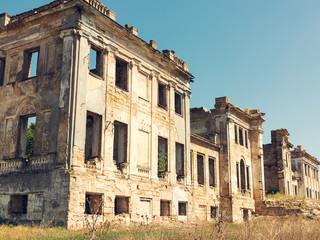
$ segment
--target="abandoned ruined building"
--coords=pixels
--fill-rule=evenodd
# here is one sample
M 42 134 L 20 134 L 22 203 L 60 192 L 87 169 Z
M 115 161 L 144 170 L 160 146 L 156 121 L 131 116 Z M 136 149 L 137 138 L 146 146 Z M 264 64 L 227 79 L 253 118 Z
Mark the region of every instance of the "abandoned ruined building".
M 271 131 L 271 144 L 263 144 L 264 160 L 265 182 L 266 191 L 271 193 L 274 192 L 278 192 L 289 195 L 309 198 L 314 199 L 319 199 L 319 170 L 318 166 L 320 163 L 317 159 L 306 152 L 299 144 L 294 150 L 289 150 L 294 146 L 289 141 L 289 132 L 285 129 L 279 129 Z
M 264 147 L 262 141 L 264 114 L 256 109 L 242 109 L 232 104 L 227 97 L 216 98 L 214 109 L 190 108 L 192 74 L 188 70 L 188 65 L 171 50 L 158 51 L 156 42 L 152 40 L 148 43 L 139 38 L 137 29 L 129 25 L 121 26 L 116 21 L 116 14 L 97 0 L 56 0 L 44 6 L 18 15 L 0 14 L 0 219 L 24 223 L 51 223 L 71 229 L 83 228 L 92 215 L 97 216 L 98 222 L 112 221 L 126 223 L 156 223 L 175 221 L 207 221 L 222 218 L 236 223 L 250 218 L 252 214 L 262 208 L 266 190 L 312 197 L 319 197 L 318 160 L 308 154 L 299 146 L 290 153 L 287 130 L 272 131 L 272 144 Z

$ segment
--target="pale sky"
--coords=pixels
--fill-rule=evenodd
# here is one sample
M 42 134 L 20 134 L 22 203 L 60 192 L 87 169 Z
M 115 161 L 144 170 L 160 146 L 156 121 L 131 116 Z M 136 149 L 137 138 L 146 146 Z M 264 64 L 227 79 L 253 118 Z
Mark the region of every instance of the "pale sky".
M 151 39 L 157 41 L 159 51 L 166 49 L 174 50 L 177 56 L 185 61 L 189 66 L 189 70 L 195 77 L 192 87 L 191 107 L 203 107 L 210 109 L 214 107 L 214 98 L 228 95 L 232 103 L 242 108 L 257 108 L 266 113 L 264 127 L 264 143 L 270 143 L 270 131 L 279 128 L 286 128 L 290 134 L 290 141 L 295 145 L 301 145 L 312 155 L 320 159 L 319 137 L 320 133 L 319 123 L 320 113 L 318 104 L 320 103 L 320 0 L 241 0 L 173 0 L 152 1 L 142 0 L 101 0 L 108 8 L 116 12 L 117 21 L 122 25 L 129 24 L 138 28 L 139 36 L 148 43 Z M 0 12 L 7 12 L 11 15 L 23 12 L 50 2 L 50 0 L 11 0 L 1 2 Z

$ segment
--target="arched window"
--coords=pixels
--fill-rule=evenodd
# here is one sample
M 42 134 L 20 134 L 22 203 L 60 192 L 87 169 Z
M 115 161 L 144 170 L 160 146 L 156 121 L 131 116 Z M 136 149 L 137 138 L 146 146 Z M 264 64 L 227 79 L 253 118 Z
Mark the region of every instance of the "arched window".
M 240 163 L 240 170 L 241 186 L 241 191 L 244 192 L 246 188 L 246 184 L 245 173 L 245 165 L 243 160 L 241 160 Z

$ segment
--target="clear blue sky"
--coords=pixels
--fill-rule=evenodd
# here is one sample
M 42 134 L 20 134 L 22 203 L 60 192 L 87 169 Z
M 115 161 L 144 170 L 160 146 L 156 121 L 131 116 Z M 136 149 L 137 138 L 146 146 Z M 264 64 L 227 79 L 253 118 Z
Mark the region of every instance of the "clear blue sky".
M 157 41 L 159 50 L 168 49 L 175 50 L 177 56 L 188 63 L 190 71 L 195 77 L 195 81 L 192 85 L 191 107 L 203 106 L 209 109 L 213 108 L 215 97 L 228 96 L 232 103 L 242 108 L 257 108 L 266 113 L 264 127 L 264 143 L 270 143 L 270 130 L 280 128 L 285 128 L 289 131 L 291 142 L 295 145 L 303 145 L 308 152 L 320 159 L 320 129 L 319 125 L 320 113 L 319 109 L 320 97 L 320 1 L 316 0 L 215 0 L 164 0 L 160 1 L 140 0 L 101 0 L 108 8 L 116 12 L 118 22 L 123 25 L 128 23 L 138 28 L 140 37 L 147 41 L 151 39 Z M 7 11 L 10 15 L 19 13 L 50 2 L 50 0 L 11 0 L 1 2 L 1 12 Z

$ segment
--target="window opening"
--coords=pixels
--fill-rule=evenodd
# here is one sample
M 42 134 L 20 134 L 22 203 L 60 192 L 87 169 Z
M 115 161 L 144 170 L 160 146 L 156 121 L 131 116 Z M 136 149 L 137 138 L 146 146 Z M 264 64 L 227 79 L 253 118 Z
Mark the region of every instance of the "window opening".
M 248 133 L 249 132 L 245 131 L 245 147 L 248 148 Z
M 212 219 L 216 219 L 217 217 L 217 207 L 211 206 L 210 211 L 211 220 Z
M 178 205 L 178 215 L 181 216 L 187 216 L 187 202 L 179 202 Z
M 179 143 L 176 143 L 176 169 L 177 179 L 185 178 L 184 177 L 184 145 Z
M 103 202 L 103 194 L 95 193 L 88 193 L 86 194 L 85 205 L 85 213 L 88 214 L 100 215 L 102 214 Z
M 28 199 L 28 195 L 11 195 L 10 198 L 10 214 L 26 214 L 27 212 Z
M 115 199 L 115 215 L 124 214 L 130 213 L 129 212 L 129 197 L 120 196 L 116 196 Z
M 3 86 L 4 82 L 5 65 L 5 59 L 0 59 L 0 86 Z
M 170 210 L 170 208 L 171 202 L 167 200 L 160 200 L 160 216 L 169 216 L 171 215 Z
M 127 128 L 128 130 L 127 124 L 122 123 L 117 121 L 115 121 L 114 124 L 114 145 L 113 158 L 116 162 L 116 165 L 119 167 L 121 163 L 123 163 L 127 162 Z
M 159 83 L 158 86 L 158 106 L 166 109 L 167 107 L 167 86 L 163 84 Z
M 239 141 L 240 145 L 244 146 L 243 145 L 244 143 L 243 142 L 243 129 L 241 128 L 239 128 Z
M 197 156 L 197 164 L 198 180 L 198 184 L 204 184 L 204 159 L 203 155 L 199 154 Z
M 35 77 L 38 75 L 38 65 L 39 53 L 39 49 L 32 49 L 34 50 L 29 50 L 25 51 L 24 56 L 24 70 L 23 68 L 24 75 L 24 79 Z
M 215 185 L 215 159 L 213 158 L 209 158 L 209 185 L 215 187 L 216 183 Z
M 167 139 L 162 137 L 158 137 L 158 177 L 164 178 L 165 176 L 166 178 L 166 174 L 168 171 L 168 143 Z
M 240 167 L 241 183 L 241 192 L 245 192 L 246 187 L 245 184 L 245 165 L 243 160 L 241 160 L 240 163 Z
M 250 189 L 250 177 L 249 170 L 249 166 L 246 167 L 247 182 L 247 189 Z
M 36 117 L 34 116 L 23 116 L 25 117 L 21 117 L 20 136 L 20 156 L 26 159 L 30 159 L 31 156 L 33 156 L 34 152 L 35 132 L 36 122 Z
M 101 147 L 101 134 L 102 116 L 100 115 L 89 112 L 87 112 L 86 129 L 85 153 L 85 160 L 89 160 L 94 158 L 98 158 L 100 157 Z
M 243 219 L 244 221 L 248 221 L 249 219 L 249 210 L 247 209 L 243 209 Z
M 234 128 L 235 134 L 235 143 L 238 143 L 238 134 L 237 127 L 235 124 Z
M 103 76 L 103 54 L 102 50 L 99 49 L 93 46 L 91 46 L 90 53 L 90 60 L 89 65 L 90 73 L 92 73 L 98 76 Z
M 175 111 L 176 113 L 181 115 L 182 113 L 182 95 L 176 92 L 175 93 Z
M 115 85 L 120 88 L 127 91 L 128 89 L 128 62 L 125 61 L 119 58 L 116 58 L 116 76 Z

